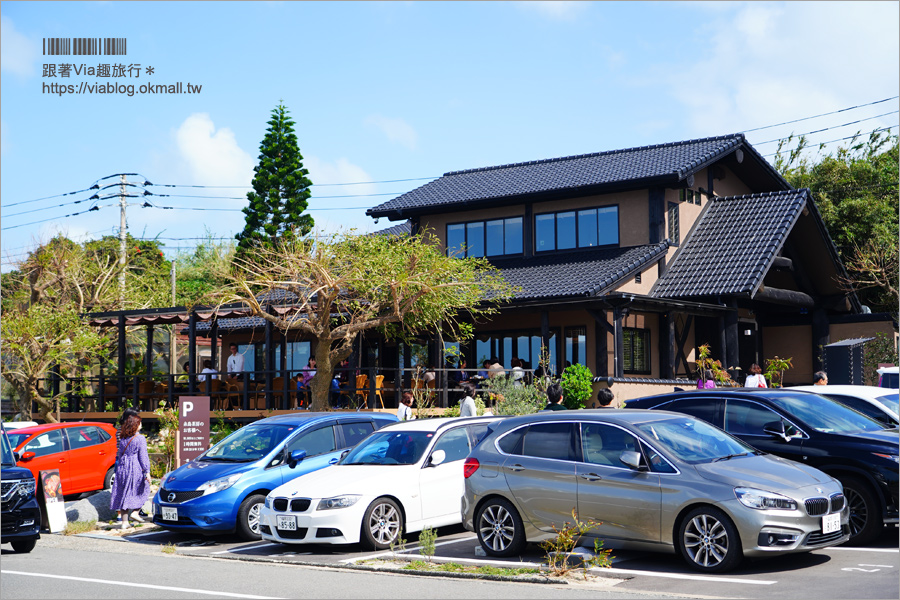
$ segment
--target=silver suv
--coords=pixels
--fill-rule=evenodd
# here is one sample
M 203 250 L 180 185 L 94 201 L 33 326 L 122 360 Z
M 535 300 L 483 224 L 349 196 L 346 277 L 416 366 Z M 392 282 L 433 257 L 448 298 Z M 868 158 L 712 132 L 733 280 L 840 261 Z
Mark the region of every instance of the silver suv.
M 544 412 L 497 422 L 464 463 L 465 491 L 462 506 L 464 527 L 475 533 L 488 556 L 515 556 L 529 543 L 546 540 L 571 517 L 574 508 L 580 519 L 599 522 L 590 535 L 604 540 L 604 546 L 679 553 L 691 567 L 703 572 L 723 572 L 736 567 L 743 558 L 807 551 L 843 543 L 849 538 L 848 512 L 840 483 L 815 468 L 768 455 L 702 421 L 680 414 L 660 411 L 604 410 Z

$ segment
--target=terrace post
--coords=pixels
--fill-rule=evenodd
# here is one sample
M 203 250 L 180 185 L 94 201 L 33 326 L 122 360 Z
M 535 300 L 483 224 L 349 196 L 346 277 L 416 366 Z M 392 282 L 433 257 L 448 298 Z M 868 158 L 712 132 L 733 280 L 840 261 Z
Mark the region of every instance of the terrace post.
M 189 359 L 188 390 L 191 395 L 196 394 L 196 367 L 197 351 L 196 347 L 197 337 L 196 333 L 197 317 L 196 311 L 191 310 L 189 317 L 189 353 L 188 351 Z
M 125 373 L 126 351 L 126 339 L 125 318 L 124 314 L 120 314 L 118 321 L 118 365 L 117 369 L 118 381 L 118 395 L 114 404 L 114 410 L 119 411 L 120 401 L 124 400 L 125 396 Z

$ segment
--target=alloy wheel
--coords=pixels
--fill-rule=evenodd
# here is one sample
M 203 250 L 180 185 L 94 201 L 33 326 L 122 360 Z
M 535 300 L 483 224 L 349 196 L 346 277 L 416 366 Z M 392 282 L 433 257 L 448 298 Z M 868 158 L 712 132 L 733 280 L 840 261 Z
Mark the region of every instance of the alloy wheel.
M 683 540 L 685 550 L 693 562 L 703 567 L 714 567 L 720 564 L 727 556 L 730 542 L 727 531 L 719 520 L 708 514 L 699 514 L 690 520 L 684 531 Z
M 396 508 L 392 504 L 382 503 L 374 507 L 371 513 L 368 526 L 372 536 L 379 544 L 389 544 L 395 540 L 399 535 L 401 526 L 400 521 L 400 516 Z
M 494 504 L 486 507 L 482 513 L 479 525 L 479 531 L 484 544 L 488 545 L 495 551 L 501 552 L 507 549 L 513 539 L 515 531 L 515 524 L 511 514 L 502 506 Z

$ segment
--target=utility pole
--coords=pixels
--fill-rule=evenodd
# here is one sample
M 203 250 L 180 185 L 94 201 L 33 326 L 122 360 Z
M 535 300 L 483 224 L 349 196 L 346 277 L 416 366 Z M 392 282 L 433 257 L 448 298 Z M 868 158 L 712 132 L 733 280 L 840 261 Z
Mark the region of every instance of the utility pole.
M 125 276 L 126 254 L 126 230 L 127 226 L 126 217 L 126 185 L 127 183 L 126 174 L 121 174 L 119 201 L 120 199 L 120 228 L 119 235 L 120 245 L 119 268 L 119 302 L 120 310 L 125 310 Z
M 170 357 L 169 364 L 170 374 L 175 374 L 176 370 L 176 325 L 172 325 L 170 328 Z M 175 307 L 176 297 L 176 268 L 174 258 L 171 263 L 170 273 L 171 285 L 171 306 Z

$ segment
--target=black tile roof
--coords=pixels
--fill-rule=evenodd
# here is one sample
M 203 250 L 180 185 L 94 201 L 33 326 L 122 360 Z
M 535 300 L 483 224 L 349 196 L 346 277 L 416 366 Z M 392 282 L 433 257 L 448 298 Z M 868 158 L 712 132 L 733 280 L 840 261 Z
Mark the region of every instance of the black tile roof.
M 656 283 L 650 293 L 652 297 L 670 298 L 746 294 L 754 294 L 801 214 L 803 209 L 811 199 L 807 189 L 713 198 L 695 224 L 694 228 L 672 259 L 665 273 Z
M 219 333 L 223 333 L 235 331 L 259 329 L 265 328 L 265 319 L 258 317 L 238 317 L 236 318 L 224 318 L 218 319 L 218 329 Z M 196 331 L 198 335 L 206 335 L 210 333 L 211 329 L 211 321 L 201 321 L 196 324 Z M 180 333 L 187 333 L 189 328 L 185 327 Z
M 386 235 L 405 236 L 410 235 L 412 226 L 410 221 L 408 220 L 404 222 L 381 230 L 376 231 L 371 235 Z
M 585 250 L 566 254 L 550 254 L 535 257 L 497 260 L 494 264 L 510 284 L 522 288 L 513 299 L 522 300 L 597 295 L 624 278 L 632 276 L 664 255 L 669 246 L 667 241 L 658 244 L 623 248 Z
M 460 171 L 449 172 L 437 179 L 367 211 L 368 215 L 398 217 L 399 211 L 447 206 L 469 202 L 579 189 L 629 187 L 654 181 L 676 183 L 693 172 L 741 146 L 749 148 L 742 133 L 723 136 L 573 156 Z

